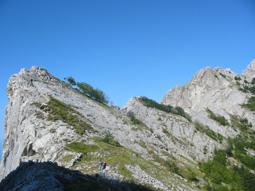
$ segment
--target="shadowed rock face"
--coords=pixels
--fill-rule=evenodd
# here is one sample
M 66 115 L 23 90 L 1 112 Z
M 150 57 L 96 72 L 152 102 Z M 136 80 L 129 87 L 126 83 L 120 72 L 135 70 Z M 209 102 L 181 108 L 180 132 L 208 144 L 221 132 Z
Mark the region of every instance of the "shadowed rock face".
M 121 181 L 106 179 L 102 177 L 98 177 L 89 175 L 84 175 L 77 171 L 72 170 L 57 166 L 57 163 L 45 162 L 41 163 L 29 162 L 21 163 L 19 167 L 7 176 L 0 184 L 0 191 L 17 191 L 15 190 L 23 191 L 75 191 L 103 191 L 107 190 L 116 191 L 150 191 L 150 189 L 143 186 L 132 183 Z

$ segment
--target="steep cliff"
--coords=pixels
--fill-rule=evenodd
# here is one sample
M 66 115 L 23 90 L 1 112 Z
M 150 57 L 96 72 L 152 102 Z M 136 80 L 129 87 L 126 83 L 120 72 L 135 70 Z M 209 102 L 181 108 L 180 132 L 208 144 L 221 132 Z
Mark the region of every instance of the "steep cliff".
M 253 93 L 253 84 L 245 78 L 254 74 L 238 75 L 228 69 L 213 69 L 207 68 L 200 71 L 187 85 L 173 89 L 165 97 L 161 104 L 145 97 L 133 97 L 124 108 L 120 109 L 102 102 L 79 90 L 78 86 L 60 80 L 53 76 L 44 69 L 33 67 L 27 70 L 24 69 L 10 78 L 8 86 L 8 94 L 9 102 L 6 110 L 4 144 L 0 175 L 2 179 L 19 166 L 22 162 L 33 161 L 38 164 L 50 161 L 71 170 L 77 170 L 89 176 L 93 176 L 98 173 L 98 162 L 107 160 L 107 167 L 104 172 L 108 180 L 121 181 L 130 181 L 148 186 L 152 189 L 169 190 L 202 190 L 210 186 L 210 178 L 202 166 L 215 157 L 215 150 L 225 150 L 232 146 L 229 141 L 233 141 L 239 135 L 250 135 L 248 140 L 252 139 L 254 115 L 252 111 L 248 109 L 248 104 Z M 249 153 L 253 153 L 253 148 L 247 147 Z

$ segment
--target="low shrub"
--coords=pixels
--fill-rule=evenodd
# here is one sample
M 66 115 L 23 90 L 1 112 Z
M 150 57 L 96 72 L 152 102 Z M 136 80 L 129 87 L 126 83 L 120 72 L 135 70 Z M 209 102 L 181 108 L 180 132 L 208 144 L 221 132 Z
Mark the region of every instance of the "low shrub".
M 243 132 L 247 132 L 252 126 L 252 124 L 245 118 L 241 118 L 237 116 L 231 116 L 231 122 L 232 126 L 237 128 L 241 131 Z
M 228 121 L 224 116 L 218 115 L 213 112 L 209 109 L 207 107 L 208 116 L 212 119 L 219 123 L 221 125 L 226 126 L 230 125 Z
M 72 77 L 67 77 L 69 78 L 65 78 L 65 79 L 71 87 L 80 93 L 96 101 L 106 104 L 109 102 L 106 96 L 102 90 L 98 89 L 93 87 L 87 83 L 83 82 L 76 82 L 74 78 Z
M 127 116 L 130 118 L 131 122 L 135 125 L 142 125 L 143 123 L 135 117 L 134 113 L 130 111 L 130 112 L 127 113 Z
M 247 103 L 242 105 L 244 107 L 252 111 L 255 111 L 255 96 L 249 98 Z
M 104 137 L 103 136 L 102 141 L 113 146 L 117 147 L 121 147 L 120 143 L 114 139 L 113 135 L 108 131 L 106 131 Z
M 177 166 L 175 161 L 173 160 L 167 160 L 165 161 L 164 162 L 164 166 L 166 166 L 168 170 L 176 174 L 181 175 L 180 172 L 180 170 L 178 166 Z
M 224 137 L 220 134 L 215 132 L 209 128 L 209 127 L 202 124 L 196 121 L 194 124 L 195 129 L 201 132 L 202 133 L 204 133 L 209 137 L 215 140 L 216 141 L 222 142 Z
M 247 85 L 243 86 L 243 92 L 249 93 L 248 92 L 254 95 L 255 95 L 255 87 L 253 84 L 252 86 L 248 85 L 250 86 Z
M 190 121 L 191 121 L 191 117 L 183 110 L 183 108 L 176 106 L 178 107 L 174 107 L 170 105 L 168 105 L 160 104 L 153 100 L 146 97 L 140 97 L 139 100 L 142 104 L 148 107 L 155 108 L 162 111 L 169 113 L 171 113 L 182 116 L 183 117 Z
M 67 82 L 72 86 L 76 86 L 77 83 L 76 82 L 74 78 L 73 77 L 69 77 L 65 79 L 67 80 Z
M 226 78 L 226 75 L 222 73 L 219 74 L 224 78 Z
M 253 78 L 251 82 L 251 84 L 255 84 L 255 78 Z
M 91 98 L 96 101 L 103 103 L 108 103 L 108 101 L 103 91 L 102 91 L 98 89 L 93 88 L 92 86 L 86 83 L 82 82 L 81 83 L 77 83 L 77 86 L 80 92 L 85 95 Z
M 237 81 L 240 81 L 241 79 L 241 77 L 240 76 L 236 76 L 233 78 Z

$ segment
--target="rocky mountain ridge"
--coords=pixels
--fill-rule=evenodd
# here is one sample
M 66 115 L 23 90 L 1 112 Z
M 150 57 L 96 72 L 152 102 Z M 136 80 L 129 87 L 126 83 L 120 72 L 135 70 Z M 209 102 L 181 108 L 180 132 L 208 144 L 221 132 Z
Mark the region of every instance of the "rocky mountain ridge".
M 242 75 L 236 74 L 229 69 L 216 69 L 206 68 L 199 71 L 187 85 L 175 88 L 166 94 L 161 104 L 145 97 L 133 97 L 124 108 L 120 109 L 101 102 L 81 91 L 75 83 L 65 82 L 53 76 L 44 69 L 33 67 L 28 70 L 24 69 L 10 78 L 8 86 L 8 95 L 9 101 L 6 111 L 3 156 L 1 163 L 1 172 L 0 177 L 3 178 L 18 167 L 21 162 L 31 161 L 38 162 L 55 162 L 60 166 L 79 171 L 85 174 L 94 175 L 98 173 L 98 161 L 106 160 L 108 164 L 106 171 L 107 177 L 112 180 L 131 181 L 148 186 L 152 189 L 167 190 L 205 190 L 222 185 L 211 181 L 211 176 L 204 168 L 209 166 L 207 161 L 214 160 L 215 150 L 219 151 L 229 149 L 232 156 L 225 154 L 225 158 L 245 167 L 249 175 L 253 162 L 254 147 L 245 145 L 242 149 L 242 154 L 247 158 L 252 157 L 248 164 L 237 156 L 234 139 L 239 136 L 246 136 L 248 141 L 253 141 L 253 134 L 255 117 L 253 111 L 253 78 L 255 74 L 255 65 L 253 61 Z M 231 183 L 226 184 L 223 179 L 223 188 L 233 189 L 235 185 Z M 241 184 L 240 190 L 250 190 Z M 225 162 L 228 166 L 233 167 L 233 163 Z

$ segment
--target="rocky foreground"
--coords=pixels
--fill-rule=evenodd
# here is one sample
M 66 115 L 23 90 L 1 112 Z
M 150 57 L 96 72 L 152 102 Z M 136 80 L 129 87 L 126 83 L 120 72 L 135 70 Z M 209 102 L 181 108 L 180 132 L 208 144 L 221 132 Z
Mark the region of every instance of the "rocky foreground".
M 84 83 L 75 82 L 73 78 L 63 81 L 53 76 L 44 69 L 34 67 L 28 70 L 23 70 L 11 77 L 8 86 L 8 95 L 9 101 L 6 111 L 4 144 L 0 175 L 3 180 L 0 185 L 0 190 L 95 190 L 88 186 L 96 184 L 112 190 L 188 190 L 226 190 L 251 191 L 255 182 L 255 131 L 254 127 L 255 117 L 255 62 L 252 62 L 243 74 L 237 74 L 229 69 L 217 69 L 205 68 L 198 72 L 189 83 L 183 86 L 179 86 L 169 91 L 160 104 L 146 97 L 133 97 L 123 109 L 107 104 L 102 92 Z M 106 161 L 105 177 L 97 177 L 99 161 Z M 78 181 L 83 185 L 77 189 L 76 178 L 71 178 L 74 174 L 78 176 Z M 145 184 L 146 187 L 136 186 Z M 64 185 L 67 180 L 68 186 Z

